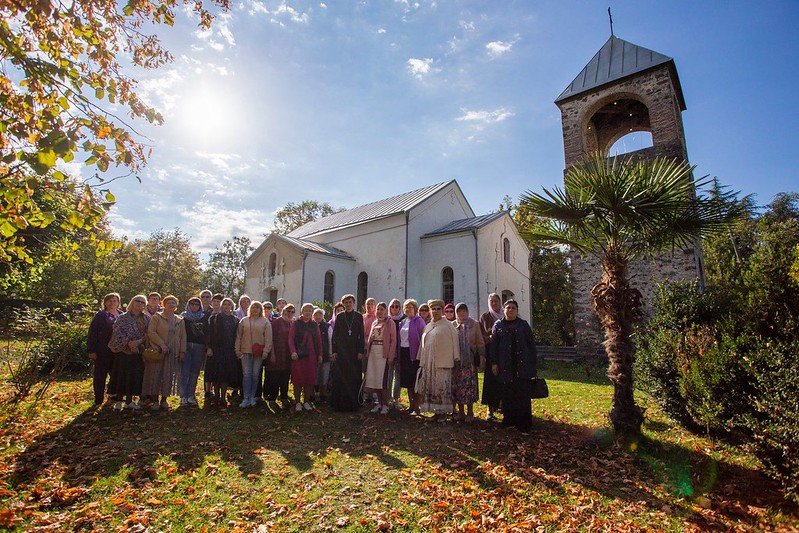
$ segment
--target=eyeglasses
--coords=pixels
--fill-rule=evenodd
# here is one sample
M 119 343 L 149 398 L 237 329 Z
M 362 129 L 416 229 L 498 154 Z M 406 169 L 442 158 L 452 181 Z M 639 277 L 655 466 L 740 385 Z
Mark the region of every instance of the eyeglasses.
M 264 308 L 270 310 L 274 308 L 271 306 L 267 306 Z
M 394 304 L 389 307 L 391 308 L 397 308 L 401 307 L 397 304 Z
M 429 309 L 420 309 L 419 312 L 422 313 L 428 313 L 429 311 Z
M 449 313 L 453 313 L 456 312 L 452 309 L 448 309 L 444 312 Z

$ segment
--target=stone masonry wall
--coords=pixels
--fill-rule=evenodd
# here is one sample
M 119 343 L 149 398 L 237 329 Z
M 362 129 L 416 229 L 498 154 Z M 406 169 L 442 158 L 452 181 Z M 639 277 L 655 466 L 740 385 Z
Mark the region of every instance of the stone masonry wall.
M 579 162 L 587 155 L 599 151 L 606 153 L 610 146 L 601 146 L 599 139 L 607 140 L 618 136 L 612 131 L 595 132 L 590 127 L 592 117 L 602 107 L 622 99 L 634 99 L 643 103 L 648 111 L 653 143 L 652 147 L 636 152 L 636 157 L 665 156 L 687 161 L 687 152 L 680 107 L 675 86 L 678 82 L 668 64 L 661 67 L 634 75 L 559 104 L 561 110 L 566 169 Z M 594 355 L 602 351 L 601 344 L 604 338 L 591 302 L 591 288 L 601 280 L 601 265 L 595 258 L 573 253 L 571 267 L 574 303 L 575 335 L 578 351 L 583 355 Z M 689 280 L 699 278 L 701 265 L 701 248 L 684 250 L 680 249 L 658 255 L 655 259 L 641 260 L 630 266 L 631 282 L 643 295 L 645 317 L 651 315 L 650 301 L 656 284 L 664 280 Z

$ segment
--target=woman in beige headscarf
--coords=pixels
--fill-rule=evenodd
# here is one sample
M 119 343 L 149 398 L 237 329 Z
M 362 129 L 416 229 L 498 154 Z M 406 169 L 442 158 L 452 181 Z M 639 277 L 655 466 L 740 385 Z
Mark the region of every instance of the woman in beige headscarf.
M 440 300 L 429 300 L 428 304 L 432 317 L 431 322 L 425 327 L 420 344 L 419 353 L 420 368 L 417 376 L 416 389 L 418 396 L 417 404 L 422 411 L 435 413 L 438 422 L 445 422 L 448 414 L 452 411 L 453 405 L 451 387 L 452 369 L 460 357 L 458 333 L 454 325 L 443 317 L 444 302 Z

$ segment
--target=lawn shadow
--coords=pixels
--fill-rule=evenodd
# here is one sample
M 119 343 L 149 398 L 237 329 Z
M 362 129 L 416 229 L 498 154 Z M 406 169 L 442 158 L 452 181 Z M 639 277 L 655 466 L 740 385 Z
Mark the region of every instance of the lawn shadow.
M 674 499 L 664 500 L 666 493 L 686 498 L 685 513 L 690 513 L 690 501 L 701 494 L 728 513 L 746 509 L 767 506 L 795 515 L 796 509 L 781 498 L 779 486 L 760 472 L 713 459 L 702 452 L 667 443 L 642 440 L 634 450 L 617 445 L 609 431 L 540 418 L 534 419 L 533 432 L 526 434 L 501 427 L 500 423 L 478 420 L 470 424 L 429 422 L 394 411 L 386 417 L 366 412 L 337 413 L 323 407 L 312 412 L 272 412 L 261 406 L 251 409 L 179 408 L 169 412 L 114 412 L 108 407 L 86 410 L 63 427 L 40 436 L 17 456 L 12 483 L 32 485 L 53 466 L 61 470 L 63 480 L 72 485 L 90 484 L 95 479 L 116 475 L 122 468 L 130 468 L 129 479 L 152 479 L 157 476 L 158 460 L 168 455 L 180 471 L 196 470 L 216 455 L 246 475 L 267 475 L 263 457 L 281 455 L 286 464 L 302 475 L 318 467 L 317 460 L 336 450 L 356 458 L 368 457 L 397 472 L 411 465 L 401 458 L 409 454 L 469 477 L 486 490 L 513 490 L 501 476 L 493 476 L 489 467 L 499 466 L 529 484 L 543 484 L 556 493 L 566 493 L 568 484 L 580 484 L 607 497 L 628 502 L 644 503 L 653 512 L 659 512 Z M 723 527 L 723 522 L 713 523 L 703 516 L 695 519 L 708 527 Z M 665 487 L 665 491 L 654 490 L 655 485 Z

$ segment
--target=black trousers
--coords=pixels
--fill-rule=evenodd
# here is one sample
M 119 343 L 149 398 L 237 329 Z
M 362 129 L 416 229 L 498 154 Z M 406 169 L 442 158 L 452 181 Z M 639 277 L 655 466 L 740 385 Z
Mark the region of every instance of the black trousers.
M 271 371 L 267 370 L 266 372 L 264 384 L 265 394 L 265 399 L 268 401 L 275 401 L 279 398 L 287 401 L 289 394 L 288 390 L 290 377 L 290 370 Z

